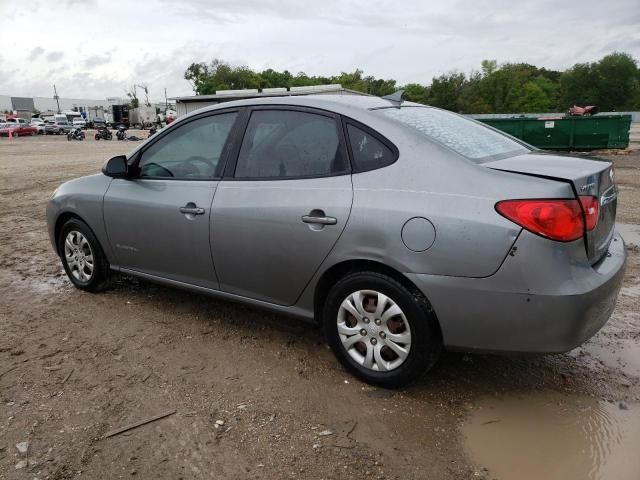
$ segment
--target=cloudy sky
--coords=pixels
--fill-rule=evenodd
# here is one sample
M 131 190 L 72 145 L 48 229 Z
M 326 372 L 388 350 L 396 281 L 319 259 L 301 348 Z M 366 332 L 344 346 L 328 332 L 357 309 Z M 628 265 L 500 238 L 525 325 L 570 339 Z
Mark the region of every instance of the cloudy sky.
M 530 0 L 522 3 L 512 0 L 385 1 L 379 0 L 142 0 L 32 0 L 26 1 L 0 0 L 1 37 L 0 62 L 0 95 L 25 96 L 51 96 L 54 82 L 61 96 L 99 99 L 123 95 L 125 86 L 135 83 L 148 83 L 152 99 L 162 99 L 165 86 L 170 97 L 193 93 L 182 75 L 191 62 L 210 61 L 214 56 L 257 69 L 271 68 L 311 74 L 331 74 L 362 68 L 367 74 L 409 82 L 429 83 L 433 76 L 455 69 L 466 72 L 478 68 L 481 59 L 492 58 L 502 61 L 526 62 L 554 69 L 564 69 L 577 62 L 592 61 L 614 51 L 625 51 L 640 59 L 640 0 Z

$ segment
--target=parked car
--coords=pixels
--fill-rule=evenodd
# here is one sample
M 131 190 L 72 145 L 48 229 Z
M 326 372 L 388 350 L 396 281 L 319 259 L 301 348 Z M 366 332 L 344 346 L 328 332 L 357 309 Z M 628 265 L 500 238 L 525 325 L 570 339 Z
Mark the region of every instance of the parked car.
M 624 242 L 614 227 L 618 191 L 611 162 L 544 153 L 507 135 L 451 112 L 399 100 L 358 96 L 308 96 L 235 101 L 201 109 L 175 121 L 126 156 L 116 156 L 104 163 L 102 174 L 73 180 L 59 187 L 47 206 L 49 236 L 71 282 L 79 289 L 96 292 L 107 286 L 111 270 L 292 315 L 320 324 L 334 353 L 348 370 L 368 382 L 388 388 L 403 385 L 434 365 L 443 348 L 470 351 L 549 353 L 569 351 L 594 335 L 610 317 L 622 282 L 626 260 Z
M 16 137 L 21 136 L 32 136 L 37 134 L 37 128 L 31 126 L 23 122 L 6 122 L 0 125 L 0 136 L 8 136 L 11 131 L 11 135 Z
M 73 119 L 72 124 L 73 127 L 76 128 L 86 129 L 87 128 L 87 124 L 86 120 L 80 117 L 78 118 Z
M 107 124 L 105 120 L 102 118 L 94 118 L 92 122 L 93 128 L 97 130 L 103 128 L 107 128 Z
M 30 121 L 24 118 L 13 116 L 9 116 L 11 117 L 6 118 L 5 123 L 9 123 L 28 124 L 29 122 Z
M 56 134 L 60 135 L 69 133 L 73 129 L 73 125 L 67 121 L 63 120 L 56 120 L 52 122 L 45 125 L 45 133 L 49 135 Z
M 44 134 L 45 132 L 45 125 L 46 127 L 45 121 L 39 118 L 32 118 L 30 124 L 31 126 L 36 128 L 38 134 Z

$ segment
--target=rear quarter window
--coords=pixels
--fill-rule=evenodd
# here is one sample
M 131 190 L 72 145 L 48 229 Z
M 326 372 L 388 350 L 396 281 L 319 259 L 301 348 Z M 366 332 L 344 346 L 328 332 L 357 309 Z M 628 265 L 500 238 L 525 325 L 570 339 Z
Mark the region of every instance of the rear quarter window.
M 389 145 L 385 143 L 376 135 L 369 131 L 349 123 L 347 123 L 347 131 L 353 166 L 353 171 L 357 173 L 376 169 L 384 167 L 394 163 L 397 158 L 396 151 Z

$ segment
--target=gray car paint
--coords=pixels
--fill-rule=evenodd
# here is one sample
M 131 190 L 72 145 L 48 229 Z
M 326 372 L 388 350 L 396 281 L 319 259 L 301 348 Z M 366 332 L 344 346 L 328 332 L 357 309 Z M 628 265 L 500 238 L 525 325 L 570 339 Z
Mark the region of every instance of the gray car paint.
M 352 186 L 350 175 L 308 179 L 236 181 L 222 182 L 214 199 L 211 227 L 212 250 L 222 289 L 227 292 L 284 305 L 293 305 L 315 272 L 331 251 L 348 222 L 352 203 Z M 311 214 L 315 210 L 336 219 L 336 225 L 317 225 L 303 223 L 300 217 Z M 287 271 L 280 271 L 285 264 Z M 276 272 L 278 281 L 273 281 Z
M 354 119 L 378 131 L 400 148 L 399 161 L 385 168 L 357 174 L 315 179 L 320 188 L 313 195 L 305 194 L 303 184 L 291 189 L 290 204 L 277 195 L 267 196 L 268 204 L 248 195 L 249 187 L 260 189 L 248 181 L 222 181 L 211 189 L 211 250 L 198 238 L 199 259 L 211 254 L 221 279 L 219 290 L 215 273 L 206 281 L 206 271 L 214 271 L 213 265 L 166 274 L 171 264 L 165 262 L 161 254 L 175 251 L 182 236 L 179 230 L 191 227 L 190 220 L 176 213 L 178 207 L 194 198 L 173 192 L 154 201 L 163 207 L 146 219 L 143 210 L 116 209 L 107 194 L 113 181 L 102 175 L 71 181 L 60 187 L 49 204 L 46 215 L 53 244 L 56 226 L 61 215 L 75 214 L 88 223 L 102 245 L 113 269 L 157 281 L 260 306 L 307 319 L 313 319 L 315 289 L 325 272 L 344 261 L 365 260 L 387 265 L 411 280 L 431 301 L 441 326 L 445 345 L 463 349 L 502 351 L 562 351 L 573 347 L 609 318 L 611 301 L 615 301 L 624 269 L 624 249 L 592 266 L 581 240 L 563 245 L 528 233 L 495 212 L 495 202 L 511 198 L 571 198 L 575 194 L 570 182 L 532 176 L 475 164 L 406 127 L 366 108 L 389 106 L 387 101 L 372 97 L 310 96 L 239 101 L 203 109 L 180 119 L 160 133 L 164 135 L 195 114 L 252 105 L 294 105 L 327 110 Z M 416 253 L 405 246 L 400 235 L 404 224 L 412 217 L 426 217 L 435 227 L 435 240 L 428 250 Z M 298 219 L 317 207 L 340 221 L 315 232 Z M 118 249 L 117 242 L 140 250 L 141 240 L 155 242 L 151 257 L 121 261 L 135 251 Z M 160 222 L 162 208 L 173 209 L 170 233 Z M 250 252 L 250 240 L 254 240 L 268 258 Z M 140 225 L 155 232 L 157 236 L 135 233 Z M 292 236 L 276 227 L 289 223 Z M 134 184 L 132 180 L 113 180 L 120 185 Z M 580 159 L 572 159 L 576 169 L 584 165 Z M 253 277 L 249 281 L 242 277 L 244 269 Z M 555 320 L 566 327 L 549 328 Z M 561 162 L 570 174 L 577 170 Z M 290 183 L 298 180 L 284 180 L 265 183 Z M 145 141 L 128 158 L 145 147 Z M 123 234 L 123 227 L 135 230 Z M 313 259 L 307 258 L 312 245 Z M 103 196 L 106 225 L 102 211 Z
M 198 181 L 142 179 L 131 180 L 113 179 L 104 197 L 104 224 L 114 256 L 114 262 L 122 267 L 208 288 L 217 289 L 219 285 L 212 258 L 209 237 L 211 205 L 219 181 Z M 205 210 L 204 215 L 185 215 L 178 210 L 190 203 Z

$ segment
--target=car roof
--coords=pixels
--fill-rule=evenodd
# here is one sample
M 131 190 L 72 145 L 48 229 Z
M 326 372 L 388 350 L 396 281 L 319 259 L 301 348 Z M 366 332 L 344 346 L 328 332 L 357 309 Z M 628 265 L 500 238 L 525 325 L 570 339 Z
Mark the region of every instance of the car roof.
M 397 103 L 376 96 L 366 95 L 332 94 L 312 94 L 314 95 L 294 96 L 263 97 L 225 102 L 201 108 L 195 111 L 201 112 L 241 106 L 264 105 L 286 105 L 317 108 L 343 113 L 344 110 L 370 110 L 379 108 L 392 107 L 397 106 Z M 425 105 L 409 102 L 403 102 L 401 106 L 420 106 L 424 107 Z

